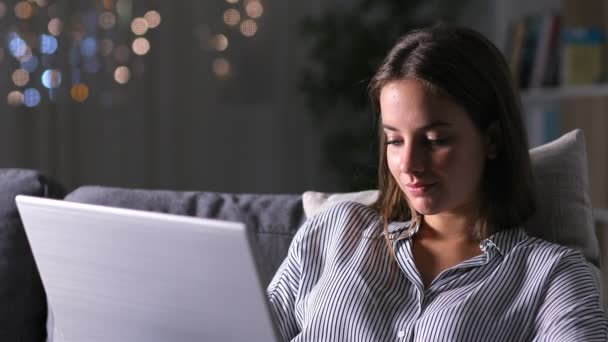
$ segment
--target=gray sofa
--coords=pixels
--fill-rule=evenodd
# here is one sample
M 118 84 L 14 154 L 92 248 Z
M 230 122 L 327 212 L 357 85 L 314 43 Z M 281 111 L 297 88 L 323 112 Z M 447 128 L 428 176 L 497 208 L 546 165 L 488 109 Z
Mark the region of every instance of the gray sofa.
M 44 289 L 36 268 L 14 201 L 17 194 L 56 198 L 79 202 L 244 222 L 253 235 L 258 257 L 257 261 L 263 281 L 267 284 L 285 256 L 293 236 L 306 217 L 338 201 L 353 200 L 365 203 L 373 200 L 374 192 L 347 194 L 330 194 L 308 192 L 304 194 L 283 195 L 275 194 L 234 194 L 207 192 L 185 192 L 112 188 L 108 187 L 85 186 L 68 193 L 56 182 L 33 170 L 0 169 L 0 341 L 44 341 L 46 337 L 47 307 Z M 582 251 L 595 275 L 600 292 L 602 288 L 600 265 L 600 248 L 595 233 L 588 191 L 589 185 L 584 137 L 580 131 L 574 131 L 553 142 L 532 150 L 530 154 L 534 170 L 538 180 L 539 206 L 537 213 L 524 227 L 528 233 Z
M 16 194 L 25 194 L 34 196 L 64 199 L 70 201 L 89 203 L 136 209 L 244 222 L 250 230 L 254 232 L 254 246 L 257 246 L 258 264 L 263 282 L 268 285 L 272 276 L 285 256 L 293 235 L 304 220 L 304 214 L 301 195 L 256 194 L 234 194 L 207 192 L 184 192 L 126 189 L 89 186 L 81 187 L 66 195 L 65 190 L 55 182 L 33 170 L 0 169 L 0 280 L 0 341 L 17 341 L 22 342 L 45 341 L 46 335 L 47 307 L 45 293 L 32 256 L 14 201 Z

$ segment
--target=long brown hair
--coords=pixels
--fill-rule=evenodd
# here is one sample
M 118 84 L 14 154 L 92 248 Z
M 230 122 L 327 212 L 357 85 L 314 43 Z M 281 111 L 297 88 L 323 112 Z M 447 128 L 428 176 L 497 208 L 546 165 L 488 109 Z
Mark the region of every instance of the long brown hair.
M 515 227 L 521 224 L 535 212 L 534 180 L 529 156 L 527 138 L 522 116 L 521 103 L 507 64 L 499 50 L 483 35 L 471 29 L 442 25 L 413 31 L 403 36 L 389 52 L 369 84 L 369 95 L 379 121 L 381 120 L 379 100 L 381 89 L 390 82 L 405 79 L 417 79 L 431 89 L 445 94 L 458 104 L 463 107 L 477 128 L 482 132 L 487 132 L 491 125 L 497 127 L 499 147 L 496 158 L 486 161 L 481 185 L 482 207 L 474 231 L 475 237 L 480 240 L 488 237 L 498 231 Z M 386 138 L 381 125 L 378 125 L 380 144 L 379 172 L 378 177 L 379 197 L 372 207 L 379 211 L 384 218 L 385 232 L 388 237 L 387 224 L 392 221 L 404 221 L 411 220 L 413 224 L 420 223 L 421 217 L 410 204 L 388 169 L 385 144 Z M 392 254 L 392 246 L 388 240 Z

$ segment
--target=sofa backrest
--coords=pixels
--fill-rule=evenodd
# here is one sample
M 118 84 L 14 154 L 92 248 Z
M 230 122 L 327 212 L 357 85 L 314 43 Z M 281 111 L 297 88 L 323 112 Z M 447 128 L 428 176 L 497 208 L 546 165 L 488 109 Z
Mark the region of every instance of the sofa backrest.
M 67 195 L 65 200 L 77 202 L 183 215 L 242 222 L 247 226 L 248 231 L 252 234 L 257 256 L 256 261 L 264 285 L 269 283 L 276 270 L 286 255 L 290 243 L 295 233 L 304 220 L 304 216 L 301 195 L 253 194 L 237 194 L 206 192 L 182 192 L 176 191 L 128 189 L 93 186 L 84 186 Z

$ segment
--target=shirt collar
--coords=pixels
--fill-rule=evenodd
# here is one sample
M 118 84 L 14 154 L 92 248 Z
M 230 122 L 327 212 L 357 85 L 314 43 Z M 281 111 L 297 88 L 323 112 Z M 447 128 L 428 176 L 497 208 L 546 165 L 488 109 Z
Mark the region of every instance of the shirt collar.
M 484 253 L 488 253 L 494 250 L 503 255 L 507 254 L 519 243 L 529 237 L 522 227 L 518 227 L 516 228 L 503 230 L 496 233 L 480 242 L 480 248 Z M 412 225 L 412 221 L 396 221 L 389 223 L 388 227 L 389 239 L 394 241 L 406 238 L 409 239 L 413 237 L 419 230 L 420 225 L 418 224 Z
M 418 232 L 419 228 L 419 224 L 413 225 L 411 221 L 394 221 L 389 223 L 388 230 L 389 235 L 389 239 L 394 241 L 405 238 L 410 238 Z M 385 235 L 384 231 L 381 235 Z
M 497 251 L 502 255 L 508 254 L 515 246 L 528 237 L 527 233 L 520 227 L 509 229 L 500 231 L 496 233 L 488 238 L 481 241 L 480 243 L 480 247 L 484 252 L 488 252 L 493 249 Z

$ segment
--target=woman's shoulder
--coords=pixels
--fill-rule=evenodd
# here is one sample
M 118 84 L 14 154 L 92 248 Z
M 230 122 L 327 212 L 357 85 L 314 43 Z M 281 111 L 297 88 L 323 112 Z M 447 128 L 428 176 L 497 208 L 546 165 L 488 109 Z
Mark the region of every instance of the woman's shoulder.
M 529 255 L 529 257 L 536 259 L 543 260 L 545 264 L 551 263 L 556 265 L 565 263 L 569 263 L 575 265 L 579 265 L 582 267 L 588 267 L 588 263 L 581 251 L 567 246 L 562 245 L 536 237 L 530 236 L 523 241 L 516 249 L 524 252 Z
M 335 223 L 337 221 L 356 217 L 369 219 L 367 220 L 379 219 L 379 215 L 377 211 L 368 205 L 353 201 L 340 201 L 322 210 L 309 218 L 309 220 Z
M 343 201 L 332 205 L 309 217 L 299 230 L 298 235 L 303 236 L 318 235 L 320 234 L 330 236 L 338 234 L 353 234 L 374 231 L 381 229 L 381 217 L 377 211 L 369 206 L 358 202 L 348 201 Z

